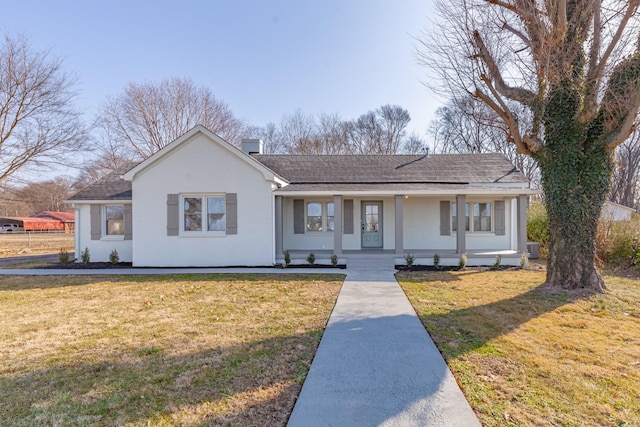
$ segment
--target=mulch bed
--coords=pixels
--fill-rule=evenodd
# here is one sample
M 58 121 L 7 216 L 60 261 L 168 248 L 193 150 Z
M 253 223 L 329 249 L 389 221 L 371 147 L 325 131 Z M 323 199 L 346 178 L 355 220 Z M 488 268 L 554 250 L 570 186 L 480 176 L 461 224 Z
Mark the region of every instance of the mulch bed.
M 129 268 L 133 267 L 131 262 L 123 262 L 115 263 L 105 262 L 101 262 L 79 263 L 71 262 L 66 264 L 60 263 L 51 263 L 39 268 L 54 269 L 110 269 Z

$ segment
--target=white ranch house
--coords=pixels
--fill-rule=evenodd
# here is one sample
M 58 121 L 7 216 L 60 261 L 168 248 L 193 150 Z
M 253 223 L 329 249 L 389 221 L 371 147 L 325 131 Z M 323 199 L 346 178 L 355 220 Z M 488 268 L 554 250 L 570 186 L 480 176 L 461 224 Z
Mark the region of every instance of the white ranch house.
M 260 140 L 244 140 L 241 151 L 201 126 L 197 126 L 155 154 L 122 174 L 113 174 L 79 192 L 69 200 L 76 212 L 76 259 L 86 247 L 90 252 L 92 261 L 107 261 L 112 250 L 117 250 L 121 261 L 131 261 L 135 267 L 269 266 L 284 262 L 284 251 L 289 251 L 293 260 L 302 262 L 313 251 L 319 262 L 327 262 L 334 253 L 344 264 L 350 257 L 369 256 L 393 257 L 401 265 L 406 254 L 412 253 L 419 264 L 431 264 L 435 253 L 440 255 L 442 265 L 457 265 L 460 254 L 467 252 L 469 265 L 491 265 L 499 253 L 505 265 L 519 265 L 521 253 L 526 250 L 526 208 L 528 197 L 538 192 L 531 189 L 528 180 L 501 154 L 424 155 L 263 155 Z

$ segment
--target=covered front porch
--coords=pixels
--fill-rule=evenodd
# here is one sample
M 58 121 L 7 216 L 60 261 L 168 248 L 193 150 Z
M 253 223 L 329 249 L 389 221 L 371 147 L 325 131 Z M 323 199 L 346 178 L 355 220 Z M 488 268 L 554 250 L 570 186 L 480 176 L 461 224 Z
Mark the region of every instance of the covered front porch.
M 305 264 L 309 254 L 314 253 L 317 264 L 330 264 L 332 255 L 336 255 L 340 264 L 347 264 L 349 259 L 366 258 L 393 258 L 396 264 L 405 264 L 407 254 L 413 255 L 415 265 L 433 265 L 433 256 L 438 254 L 442 266 L 458 266 L 461 254 L 467 254 L 467 265 L 492 265 L 499 254 L 502 265 L 520 265 L 521 254 L 527 250 L 526 213 L 528 197 L 535 192 L 528 189 L 503 187 L 499 188 L 475 188 L 465 194 L 455 194 L 440 192 L 407 192 L 403 194 L 346 192 L 342 194 L 275 194 L 275 263 L 284 263 L 284 252 L 288 252 L 292 264 Z M 457 215 L 458 206 L 464 206 L 465 215 Z

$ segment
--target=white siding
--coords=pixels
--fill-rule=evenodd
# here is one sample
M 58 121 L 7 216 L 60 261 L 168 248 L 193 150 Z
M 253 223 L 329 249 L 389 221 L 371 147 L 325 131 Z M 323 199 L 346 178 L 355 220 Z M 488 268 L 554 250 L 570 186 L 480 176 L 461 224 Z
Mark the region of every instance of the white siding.
M 108 262 L 110 253 L 115 249 L 118 253 L 121 262 L 132 262 L 132 241 L 120 237 L 114 238 L 103 238 L 99 240 L 91 240 L 91 225 L 90 204 L 77 204 L 76 209 L 77 216 L 76 221 L 76 241 L 75 256 L 80 262 L 80 254 L 85 248 L 89 249 L 91 262 Z
M 390 196 L 358 198 L 343 195 L 343 200 L 348 199 L 353 200 L 354 234 L 343 234 L 343 250 L 361 250 L 361 205 L 363 201 L 377 202 L 382 200 L 383 206 L 382 218 L 383 222 L 383 249 L 394 249 L 395 241 L 395 206 L 394 198 Z M 333 250 L 334 241 L 333 232 L 294 234 L 293 217 L 293 203 L 294 197 L 286 197 L 283 201 L 283 249 L 288 250 Z M 333 198 L 321 197 L 301 197 L 294 199 L 305 199 L 305 204 L 312 201 L 325 202 L 333 202 Z
M 456 198 L 427 197 L 412 196 L 404 199 L 404 247 L 408 250 L 456 250 L 456 233 L 452 232 L 450 236 L 440 236 L 440 200 L 448 200 L 453 204 Z M 497 236 L 492 232 L 466 232 L 466 250 L 487 249 L 511 249 L 512 221 L 512 209 L 505 209 L 505 224 L 506 228 L 504 236 Z M 483 202 L 493 202 L 500 199 L 488 197 L 479 199 L 473 198 L 467 198 L 466 203 Z M 492 215 L 495 215 L 495 210 L 492 204 Z M 506 205 L 509 206 L 509 200 L 505 200 Z
M 136 176 L 133 182 L 133 260 L 134 266 L 231 266 L 238 265 L 259 266 L 272 265 L 274 261 L 274 233 L 273 200 L 270 182 L 266 181 L 263 174 L 241 159 L 202 134 L 198 134 Z M 238 234 L 215 236 L 167 236 L 167 194 L 181 194 L 186 193 L 237 193 L 238 212 L 237 216 Z

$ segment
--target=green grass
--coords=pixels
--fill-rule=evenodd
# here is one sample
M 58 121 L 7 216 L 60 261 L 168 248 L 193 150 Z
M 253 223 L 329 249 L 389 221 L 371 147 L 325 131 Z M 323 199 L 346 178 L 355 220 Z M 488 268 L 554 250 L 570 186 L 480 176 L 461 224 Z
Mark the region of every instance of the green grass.
M 343 276 L 309 275 L 181 275 L 118 277 L 91 276 L 77 277 L 0 277 L 0 425 L 22 426 L 49 425 L 81 426 L 100 425 L 285 425 L 301 387 L 342 283 Z
M 458 272 L 399 273 L 397 277 L 410 300 L 444 357 L 470 403 L 484 426 L 640 426 L 640 281 L 612 276 L 605 277 L 609 288 L 605 295 L 588 296 L 551 291 L 540 285 L 544 280 L 544 273 L 523 270 L 493 271 L 470 270 Z

